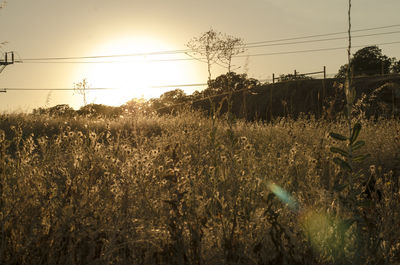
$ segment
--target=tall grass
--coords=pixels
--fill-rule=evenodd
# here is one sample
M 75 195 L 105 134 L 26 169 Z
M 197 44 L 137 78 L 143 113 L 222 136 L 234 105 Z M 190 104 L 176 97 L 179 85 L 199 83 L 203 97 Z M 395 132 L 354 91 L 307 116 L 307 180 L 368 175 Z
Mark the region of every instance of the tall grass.
M 351 223 L 342 239 L 338 239 L 332 229 L 342 224 L 333 213 L 338 210 L 340 199 L 334 191 L 335 181 L 341 173 L 341 168 L 332 162 L 333 156 L 329 149 L 336 141 L 328 135 L 330 131 L 346 131 L 347 123 L 308 119 L 281 119 L 269 124 L 209 119 L 195 112 L 188 112 L 173 116 L 138 116 L 127 119 L 94 120 L 83 118 L 62 119 L 45 116 L 17 115 L 1 115 L 0 120 L 0 219 L 1 226 L 0 264 L 327 264 L 348 263 L 361 255 L 366 264 L 391 264 L 400 262 L 400 231 L 396 229 L 400 219 L 399 167 L 400 147 L 400 121 L 395 119 L 372 121 L 364 120 L 359 139 L 369 139 L 365 149 L 372 156 L 353 168 L 366 179 L 377 179 L 373 190 L 368 190 L 366 185 L 358 183 L 363 192 L 360 196 L 369 196 L 370 203 L 362 208 L 366 227 L 359 234 Z M 270 189 L 272 183 L 291 194 L 301 208 L 295 210 L 279 200 Z M 367 242 L 361 251 L 355 249 L 361 239 Z M 337 254 L 339 247 L 345 252 Z

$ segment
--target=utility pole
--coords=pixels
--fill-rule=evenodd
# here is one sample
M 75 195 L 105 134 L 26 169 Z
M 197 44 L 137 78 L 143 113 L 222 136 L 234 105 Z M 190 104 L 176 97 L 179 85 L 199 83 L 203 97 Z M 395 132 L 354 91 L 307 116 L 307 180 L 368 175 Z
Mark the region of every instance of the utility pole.
M 14 52 L 5 52 L 4 57 L 4 58 L 2 61 L 0 58 L 0 74 L 3 71 L 6 66 L 14 63 Z
M 6 66 L 14 63 L 14 52 L 5 52 L 4 56 L 4 60 L 1 60 L 0 58 L 0 73 L 4 70 Z M 5 93 L 7 92 L 6 89 L 2 89 L 1 88 L 0 93 Z

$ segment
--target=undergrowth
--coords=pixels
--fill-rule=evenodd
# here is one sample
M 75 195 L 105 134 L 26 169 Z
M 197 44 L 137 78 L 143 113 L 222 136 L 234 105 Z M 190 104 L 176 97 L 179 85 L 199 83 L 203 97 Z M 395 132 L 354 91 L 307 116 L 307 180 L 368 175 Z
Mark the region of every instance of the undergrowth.
M 331 162 L 336 155 L 330 152 L 330 147 L 338 145 L 337 140 L 329 136 L 329 132 L 346 132 L 348 124 L 344 121 L 331 122 L 309 119 L 280 119 L 268 124 L 205 118 L 197 112 L 188 112 L 174 116 L 139 116 L 127 118 L 98 120 L 83 118 L 66 119 L 27 115 L 1 115 L 0 121 L 0 264 L 328 264 L 349 263 L 361 255 L 365 264 L 392 264 L 400 262 L 400 195 L 399 190 L 400 160 L 400 121 L 395 119 L 362 120 L 363 127 L 358 138 L 368 140 L 362 150 L 371 155 L 368 159 L 353 165 L 353 169 L 364 182 L 357 183 L 360 192 L 357 198 L 368 198 L 368 203 L 359 208 L 366 227 L 358 231 L 353 223 L 344 223 L 346 212 L 339 209 L 342 199 L 338 197 L 336 180 L 345 175 L 341 167 Z

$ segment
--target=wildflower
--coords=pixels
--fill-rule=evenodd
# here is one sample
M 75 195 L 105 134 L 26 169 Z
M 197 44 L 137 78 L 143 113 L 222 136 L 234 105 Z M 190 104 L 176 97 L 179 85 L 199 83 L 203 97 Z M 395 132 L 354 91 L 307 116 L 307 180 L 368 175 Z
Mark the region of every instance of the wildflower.
M 159 152 L 157 149 L 152 149 L 154 150 L 150 150 L 152 151 L 150 152 L 152 156 L 157 156 Z
M 247 138 L 245 136 L 241 136 L 243 137 L 240 137 L 239 141 L 242 143 L 246 143 L 247 142 Z
M 292 147 L 294 148 L 290 149 L 290 153 L 291 155 L 295 155 L 297 151 L 296 147 Z
M 375 174 L 376 173 L 376 169 L 375 165 L 370 165 L 370 170 L 371 174 Z
M 215 167 L 211 166 L 209 168 L 209 172 L 212 176 L 215 172 Z
M 227 157 L 225 156 L 221 156 L 221 161 L 224 163 L 228 162 L 227 161 Z

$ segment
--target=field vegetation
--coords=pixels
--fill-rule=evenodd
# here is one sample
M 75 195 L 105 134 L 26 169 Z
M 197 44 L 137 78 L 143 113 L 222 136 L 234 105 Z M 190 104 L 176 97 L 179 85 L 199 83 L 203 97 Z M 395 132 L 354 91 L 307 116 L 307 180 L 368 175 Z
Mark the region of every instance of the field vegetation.
M 0 264 L 396 264 L 400 262 L 400 194 L 399 190 L 400 160 L 400 121 L 396 119 L 361 120 L 362 129 L 358 138 L 366 142 L 363 151 L 371 156 L 353 167 L 354 184 L 351 188 L 344 185 L 347 174 L 343 168 L 332 162 L 335 156 L 329 149 L 345 144 L 328 135 L 332 131 L 342 133 L 347 131 L 347 122 L 341 119 L 333 121 L 301 117 L 297 119 L 280 118 L 268 123 L 258 122 L 251 123 L 223 116 L 219 118 L 210 118 L 199 112 L 187 110 L 177 115 L 138 115 L 112 118 L 60 117 L 43 114 L 9 114 L 0 116 Z M 356 193 L 355 200 L 346 200 L 351 192 Z
M 372 46 L 361 50 L 351 58 L 351 0 L 349 0 L 349 29 L 348 64 L 341 67 L 336 80 L 309 80 L 304 76 L 282 75 L 279 81 L 286 81 L 271 86 L 232 72 L 232 57 L 244 51 L 243 40 L 211 30 L 187 43 L 193 54 L 206 57 L 209 75 L 207 89 L 189 96 L 179 89 L 165 93 L 157 100 L 139 103 L 132 101 L 120 108 L 86 103 L 86 80 L 76 86 L 83 96 L 85 106 L 77 112 L 66 105 L 35 109 L 32 114 L 0 114 L 0 264 L 22 265 L 27 264 L 177 264 L 199 265 L 208 264 L 400 264 L 400 138 L 398 61 L 383 55 L 378 47 Z M 211 67 L 217 60 L 226 66 L 229 73 L 211 80 Z M 374 75 L 378 72 L 383 76 L 360 80 L 353 76 Z M 374 84 L 364 90 L 359 89 L 365 80 Z

